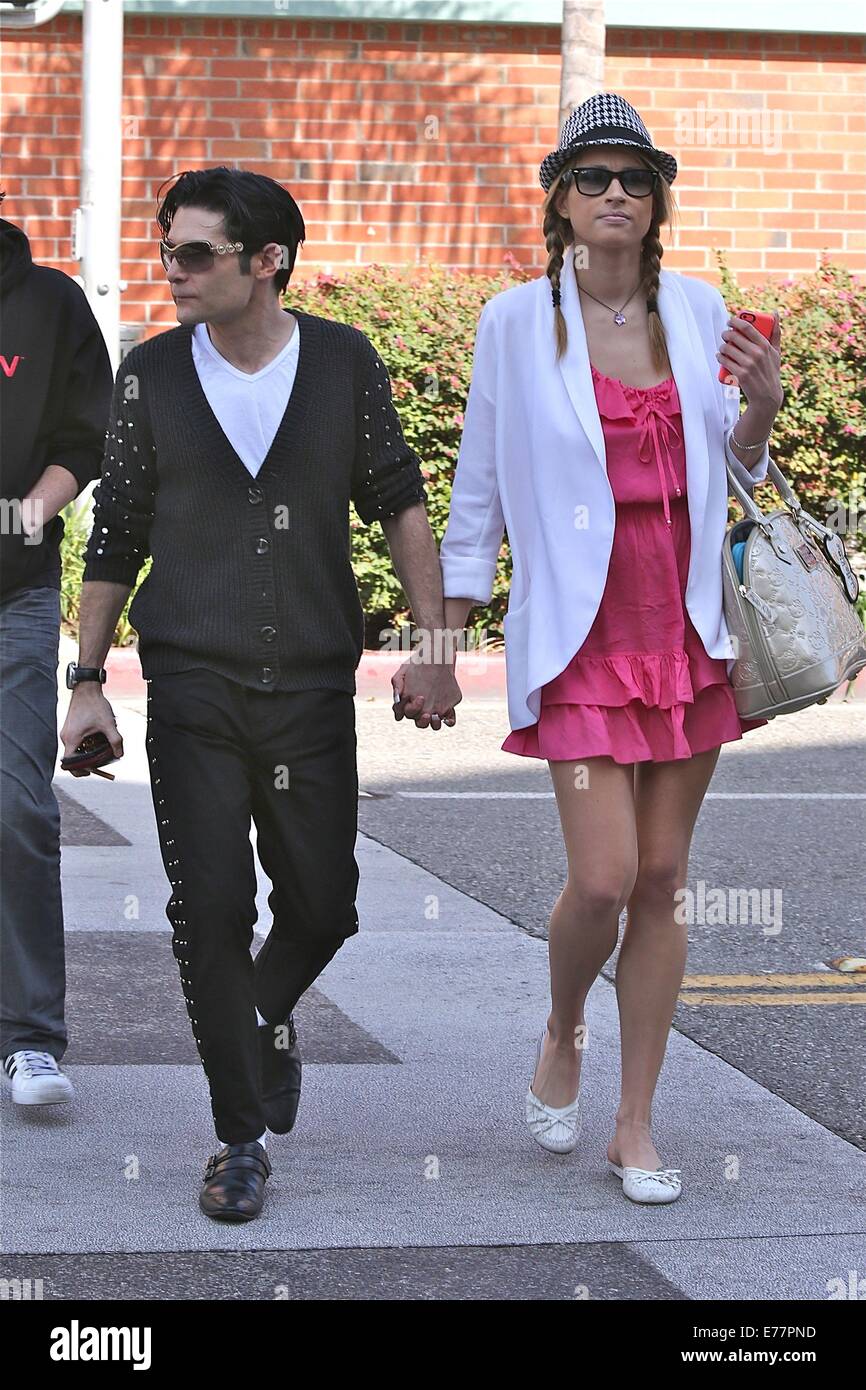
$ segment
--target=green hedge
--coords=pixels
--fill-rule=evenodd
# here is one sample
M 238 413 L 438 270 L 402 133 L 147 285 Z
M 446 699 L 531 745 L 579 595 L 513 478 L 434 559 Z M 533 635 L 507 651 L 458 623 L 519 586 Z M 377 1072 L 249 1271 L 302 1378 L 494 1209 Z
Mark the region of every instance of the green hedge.
M 81 588 L 84 566 L 84 553 L 92 523 L 92 503 L 83 508 L 80 504 L 73 503 L 63 509 L 64 535 L 61 545 L 62 567 L 60 598 L 63 630 L 77 639 Z M 125 605 L 115 632 L 114 645 L 123 646 L 132 644 L 136 639 L 136 632 L 128 622 L 128 611 L 136 590 L 132 590 Z M 151 567 L 151 558 L 148 557 L 140 573 L 139 583 L 143 581 Z
M 489 297 L 527 277 L 518 271 L 482 276 L 451 272 L 439 267 L 412 273 L 374 265 L 341 277 L 323 274 L 288 288 L 284 305 L 356 326 L 368 335 L 386 364 L 406 439 L 420 456 L 428 497 L 428 516 L 438 542 L 444 531 L 470 376 L 475 331 L 481 308 Z M 774 428 L 773 455 L 807 508 L 819 517 L 866 490 L 866 290 L 846 269 L 823 262 L 810 276 L 741 290 L 719 254 L 722 291 L 729 307 L 779 308 L 782 332 L 782 380 L 786 398 Z M 353 562 L 367 621 L 367 645 L 378 648 L 382 629 L 409 619 L 407 600 L 393 572 L 385 536 L 379 524 L 364 528 L 352 509 Z M 89 510 L 70 523 L 64 543 L 63 613 L 72 625 L 76 624 L 83 549 L 90 522 Z M 474 609 L 470 617 L 476 632 L 485 629 L 490 639 L 499 639 L 512 571 L 507 539 L 502 546 L 491 605 Z M 757 501 L 773 509 L 776 490 L 767 483 L 756 488 Z M 116 640 L 122 643 L 134 640 L 125 609 Z M 863 545 L 861 508 L 859 533 L 844 537 L 851 551 Z M 866 612 L 866 592 L 857 606 Z M 732 500 L 731 519 L 740 513 Z
M 722 292 L 729 308 L 779 309 L 781 336 L 781 379 L 786 398 L 773 426 L 772 456 L 793 486 L 804 506 L 823 520 L 837 499 L 845 504 L 866 490 L 866 287 L 854 280 L 848 270 L 823 260 L 815 272 L 798 280 L 771 281 L 742 291 L 718 253 Z M 852 549 L 862 547 L 864 518 L 860 518 L 860 534 L 845 537 Z

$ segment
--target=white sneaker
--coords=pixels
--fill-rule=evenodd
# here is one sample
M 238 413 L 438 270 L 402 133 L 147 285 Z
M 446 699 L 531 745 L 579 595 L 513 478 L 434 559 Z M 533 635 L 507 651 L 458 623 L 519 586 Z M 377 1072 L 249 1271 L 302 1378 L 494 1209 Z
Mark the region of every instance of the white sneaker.
M 633 1201 L 641 1203 L 668 1203 L 674 1201 L 681 1195 L 682 1187 L 679 1177 L 680 1169 L 670 1169 L 648 1170 L 632 1166 L 621 1167 L 608 1160 L 612 1171 L 621 1178 L 624 1194 Z
M 581 1119 L 579 1111 L 579 1094 L 571 1104 L 560 1108 L 554 1108 L 546 1105 L 533 1092 L 530 1083 L 525 1100 L 525 1116 L 527 1125 L 532 1135 L 542 1147 L 556 1153 L 569 1153 L 576 1147 L 581 1129 Z M 536 1070 L 539 1063 L 546 1027 L 536 1045 Z
M 47 1105 L 73 1101 L 74 1089 L 69 1078 L 59 1070 L 58 1063 L 51 1054 L 33 1050 L 19 1050 L 7 1056 L 3 1064 L 4 1074 L 10 1078 L 12 1083 L 12 1099 L 16 1103 L 24 1105 Z

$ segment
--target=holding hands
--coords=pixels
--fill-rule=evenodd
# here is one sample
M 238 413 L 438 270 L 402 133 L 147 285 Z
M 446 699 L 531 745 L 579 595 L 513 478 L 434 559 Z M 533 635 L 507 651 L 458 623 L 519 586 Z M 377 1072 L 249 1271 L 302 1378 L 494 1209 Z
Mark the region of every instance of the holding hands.
M 414 720 L 418 727 L 439 729 L 443 723 L 452 728 L 456 721 L 456 706 L 463 697 L 454 675 L 454 654 L 442 656 L 437 653 L 436 657 L 412 655 L 391 678 L 394 702 L 393 710 L 396 721 L 406 717 Z

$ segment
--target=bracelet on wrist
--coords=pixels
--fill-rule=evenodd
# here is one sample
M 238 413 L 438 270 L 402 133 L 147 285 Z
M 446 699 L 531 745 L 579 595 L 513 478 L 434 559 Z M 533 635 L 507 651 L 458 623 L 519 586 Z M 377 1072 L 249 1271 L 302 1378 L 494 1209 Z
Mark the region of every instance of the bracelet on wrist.
M 741 443 L 736 439 L 733 427 L 729 433 L 729 440 L 738 448 L 744 451 L 749 451 L 761 449 L 769 443 L 771 436 L 756 444 L 749 445 L 745 445 Z

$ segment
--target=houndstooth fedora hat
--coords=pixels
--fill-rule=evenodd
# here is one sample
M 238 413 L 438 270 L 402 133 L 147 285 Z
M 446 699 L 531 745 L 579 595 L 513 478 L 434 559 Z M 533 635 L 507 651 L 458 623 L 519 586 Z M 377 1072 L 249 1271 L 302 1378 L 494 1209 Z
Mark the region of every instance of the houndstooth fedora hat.
M 555 176 L 567 161 L 580 147 L 598 145 L 617 145 L 632 146 L 644 151 L 670 185 L 677 174 L 677 161 L 673 156 L 654 147 L 649 132 L 634 107 L 622 97 L 612 93 L 601 93 L 593 95 L 572 111 L 565 123 L 560 136 L 558 148 L 547 155 L 540 165 L 539 176 L 541 186 L 547 191 Z

